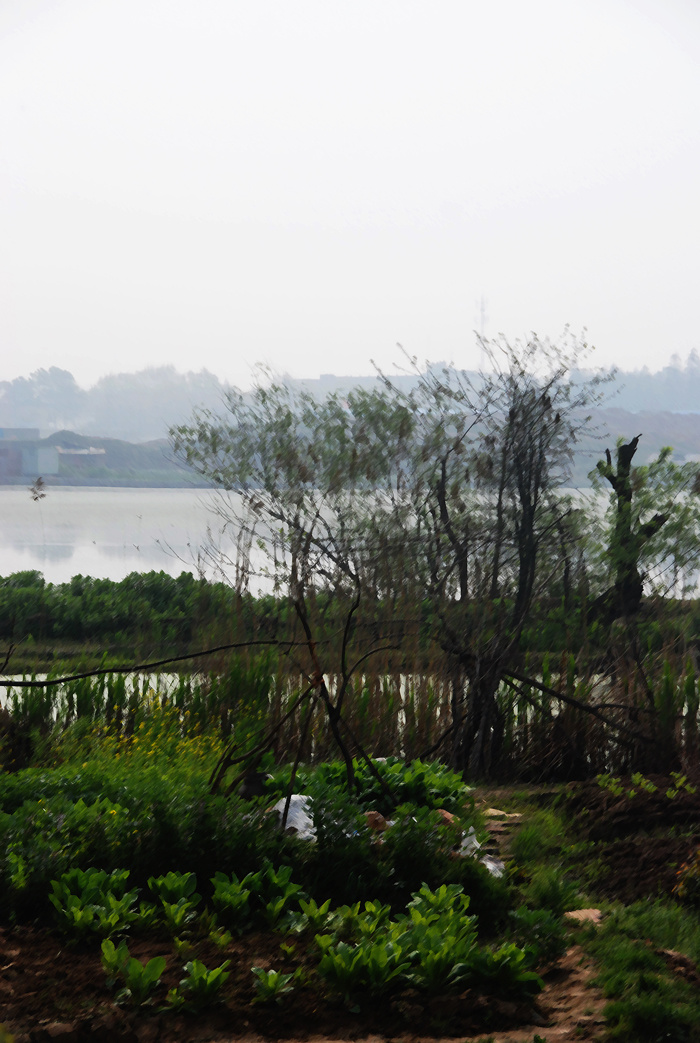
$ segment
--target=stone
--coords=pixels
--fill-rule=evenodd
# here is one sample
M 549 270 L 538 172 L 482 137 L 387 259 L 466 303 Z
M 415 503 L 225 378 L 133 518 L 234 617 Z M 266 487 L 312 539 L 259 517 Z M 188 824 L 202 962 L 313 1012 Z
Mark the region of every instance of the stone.
M 564 913 L 565 917 L 573 921 L 597 924 L 601 921 L 602 914 L 600 909 L 589 908 L 585 909 L 571 910 Z
M 378 811 L 369 811 L 365 813 L 365 818 L 369 829 L 376 833 L 384 832 L 387 828 L 387 821 Z

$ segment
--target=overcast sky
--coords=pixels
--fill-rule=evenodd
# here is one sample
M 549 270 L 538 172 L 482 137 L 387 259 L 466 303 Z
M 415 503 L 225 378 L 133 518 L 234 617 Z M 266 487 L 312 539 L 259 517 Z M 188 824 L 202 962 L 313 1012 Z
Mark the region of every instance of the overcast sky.
M 480 363 L 474 330 L 516 338 L 532 330 L 555 338 L 565 326 L 587 330 L 598 364 L 655 368 L 700 346 L 698 291 L 700 235 L 700 2 L 694 0 L 153 0 L 3 0 L 0 4 L 0 380 L 54 365 L 70 370 L 85 387 L 106 373 L 172 363 L 180 370 L 207 368 L 223 379 L 246 385 L 256 361 L 296 376 L 371 373 L 371 358 L 387 369 L 398 358 L 397 341 L 413 356 L 470 367 Z

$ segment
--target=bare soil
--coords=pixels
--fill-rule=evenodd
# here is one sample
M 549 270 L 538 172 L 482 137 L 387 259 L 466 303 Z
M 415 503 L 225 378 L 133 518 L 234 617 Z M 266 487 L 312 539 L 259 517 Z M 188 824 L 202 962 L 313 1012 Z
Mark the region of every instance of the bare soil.
M 574 830 L 580 840 L 593 842 L 594 846 L 580 855 L 582 863 L 592 863 L 591 888 L 599 899 L 617 900 L 627 904 L 640 900 L 671 896 L 679 868 L 700 846 L 700 784 L 695 795 L 683 790 L 671 799 L 666 795 L 674 780 L 652 775 L 651 780 L 657 787 L 656 792 L 649 793 L 633 785 L 630 779 L 622 779 L 625 794 L 617 796 L 602 788 L 594 781 L 568 786 L 565 795 L 567 813 L 574 816 Z M 636 792 L 632 798 L 626 794 L 633 788 Z
M 224 1002 L 199 1013 L 185 1014 L 161 1009 L 168 988 L 178 984 L 182 965 L 168 943 L 131 942 L 130 951 L 143 961 L 157 954 L 168 958 L 168 966 L 157 992 L 156 1003 L 136 1010 L 114 1004 L 114 990 L 107 987 L 96 944 L 81 948 L 66 948 L 59 938 L 47 931 L 24 927 L 0 932 L 0 1016 L 5 1029 L 13 1034 L 15 1043 L 103 1041 L 109 1043 L 266 1043 L 273 1040 L 300 1041 L 395 1040 L 403 1043 L 447 1039 L 479 1039 L 492 1034 L 498 1041 L 532 1040 L 534 1034 L 546 1032 L 547 1041 L 591 1037 L 602 1024 L 602 998 L 589 984 L 595 970 L 575 945 L 556 966 L 545 973 L 545 989 L 534 1004 L 518 1004 L 472 994 L 436 996 L 429 1000 L 409 991 L 351 1009 L 341 1001 L 330 1001 L 320 994 L 316 984 L 298 988 L 277 1006 L 255 1005 L 251 965 L 291 970 L 291 963 L 279 950 L 279 937 L 252 934 L 234 942 L 225 953 L 208 943 L 197 945 L 193 953 L 211 968 L 230 958 L 231 977 L 226 984 Z

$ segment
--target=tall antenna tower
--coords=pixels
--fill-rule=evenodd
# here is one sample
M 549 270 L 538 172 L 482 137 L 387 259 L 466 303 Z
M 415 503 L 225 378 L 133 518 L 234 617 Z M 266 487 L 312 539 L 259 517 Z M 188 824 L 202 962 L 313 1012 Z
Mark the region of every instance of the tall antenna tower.
M 486 299 L 483 293 L 475 305 L 476 309 L 476 326 L 482 339 L 484 338 L 485 334 L 486 324 L 488 317 L 486 306 Z

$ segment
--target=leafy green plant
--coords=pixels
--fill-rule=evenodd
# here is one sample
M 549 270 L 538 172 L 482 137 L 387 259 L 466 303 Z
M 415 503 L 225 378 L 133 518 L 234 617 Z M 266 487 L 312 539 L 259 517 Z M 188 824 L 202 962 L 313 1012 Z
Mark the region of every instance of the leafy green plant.
M 212 902 L 224 922 L 231 927 L 239 928 L 249 919 L 249 902 L 251 891 L 246 885 L 247 877 L 241 882 L 234 873 L 229 876 L 218 871 L 212 879 L 213 891 Z
M 164 876 L 148 878 L 148 887 L 161 900 L 161 916 L 167 930 L 173 937 L 181 935 L 187 931 L 197 918 L 196 906 L 202 898 L 196 891 L 196 874 L 170 871 Z
M 151 994 L 160 982 L 161 976 L 167 964 L 165 957 L 153 957 L 144 965 L 138 959 L 130 957 L 123 970 L 122 975 L 126 986 L 117 996 L 117 1000 L 128 999 L 137 1005 L 141 1005 L 147 1001 Z
M 466 913 L 470 903 L 470 897 L 464 894 L 462 886 L 457 884 L 442 884 L 435 890 L 431 890 L 425 882 L 407 905 L 407 912 L 414 921 L 419 917 L 426 922 L 432 923 L 445 916 L 449 918 L 456 916 L 460 917 L 465 928 L 473 925 L 476 917 L 467 917 Z
M 190 939 L 186 938 L 173 937 L 173 947 L 176 954 L 180 959 L 185 959 L 191 954 L 193 946 Z
M 218 967 L 210 970 L 202 962 L 195 959 L 188 962 L 184 967 L 185 976 L 180 982 L 178 987 L 169 991 L 167 1000 L 170 1005 L 176 1007 L 183 1007 L 198 1010 L 217 1001 L 223 986 L 230 975 L 227 969 L 230 963 L 228 959 Z
M 82 870 L 76 868 L 64 873 L 60 879 L 51 881 L 52 892 L 48 897 L 55 908 L 59 927 L 67 933 L 82 936 L 94 932 L 106 938 L 125 930 L 133 923 L 136 917 L 134 910 L 137 895 L 136 891 L 126 892 L 126 884 L 129 874 L 129 870 L 117 870 L 110 874 L 103 870 L 94 869 Z
M 687 776 L 678 772 L 670 772 L 673 782 L 673 786 L 666 791 L 666 795 L 669 799 L 673 799 L 680 793 L 685 791 L 691 795 L 696 794 L 696 787 L 692 785 L 688 782 Z
M 613 796 L 620 797 L 625 793 L 625 789 L 620 779 L 608 774 L 601 774 L 596 777 L 596 781 L 600 788 L 609 791 Z
M 333 910 L 325 925 L 332 933 L 331 937 L 336 940 L 340 939 L 355 938 L 359 935 L 358 921 L 361 916 L 361 903 L 357 902 L 350 905 L 342 905 Z
M 634 785 L 645 792 L 652 793 L 656 792 L 658 788 L 652 781 L 644 777 L 641 773 L 638 772 L 631 775 L 631 780 Z
M 373 995 L 379 995 L 385 992 L 391 983 L 408 972 L 410 968 L 409 954 L 398 941 L 382 938 L 378 939 L 366 939 L 354 946 L 342 941 L 327 946 L 319 963 L 318 972 L 328 983 L 333 988 L 347 996 L 359 990 L 367 990 Z
M 185 873 L 170 871 L 165 875 L 158 877 L 149 877 L 148 884 L 150 890 L 163 901 L 173 904 L 177 904 L 183 899 L 187 900 L 193 906 L 197 905 L 201 898 L 196 892 L 196 874 L 191 872 Z
M 427 991 L 434 991 L 455 986 L 469 978 L 471 956 L 476 944 L 476 917 L 467 915 L 470 899 L 459 885 L 442 885 L 433 891 L 424 883 L 407 906 L 406 915 L 398 918 L 397 926 L 404 931 L 400 940 L 412 954 L 412 970 L 407 977 L 412 984 Z
M 107 975 L 109 984 L 113 984 L 119 979 L 123 980 L 124 986 L 117 995 L 117 1002 L 128 1000 L 139 1006 L 145 1003 L 159 983 L 168 961 L 163 957 L 153 957 L 145 965 L 135 958 L 130 956 L 126 944 L 122 942 L 117 949 L 109 939 L 105 939 L 102 944 L 102 963 Z
M 441 923 L 414 925 L 404 938 L 413 954 L 413 970 L 407 974 L 407 980 L 418 988 L 431 992 L 437 992 L 452 988 L 470 979 L 472 975 L 472 957 L 476 944 L 475 934 L 471 932 L 445 931 Z
M 228 926 L 241 929 L 250 922 L 256 920 L 273 928 L 279 925 L 284 915 L 290 912 L 292 904 L 307 897 L 301 886 L 291 881 L 292 866 L 282 865 L 275 868 L 268 859 L 260 870 L 247 874 L 241 881 L 233 874 L 229 876 L 219 872 L 211 879 L 214 889 L 212 901 L 221 918 Z
M 278 972 L 273 969 L 265 970 L 259 967 L 252 967 L 251 971 L 256 979 L 255 983 L 256 995 L 254 1002 L 263 1003 L 281 1003 L 283 996 L 293 991 L 296 974 Z
M 545 986 L 542 980 L 534 971 L 528 969 L 527 953 L 513 943 L 507 943 L 494 950 L 484 949 L 473 950 L 470 960 L 470 980 L 476 988 L 489 994 L 529 997 L 537 993 Z
M 355 928 L 359 936 L 365 938 L 372 938 L 386 923 L 392 908 L 377 901 L 368 901 L 364 903 L 364 909 L 355 916 Z
M 181 935 L 188 931 L 197 919 L 197 910 L 187 898 L 181 898 L 176 902 L 168 902 L 162 899 L 162 919 L 168 931 L 173 937 Z
M 155 928 L 159 921 L 160 916 L 159 911 L 155 905 L 151 903 L 140 901 L 138 907 L 134 914 L 133 927 L 144 933 L 149 933 Z
M 307 899 L 300 899 L 299 904 L 301 911 L 293 925 L 293 929 L 298 932 L 301 932 L 308 929 L 318 932 L 322 931 L 332 916 L 330 912 L 330 899 L 328 899 L 319 906 L 313 898 Z
M 103 967 L 107 975 L 109 985 L 112 986 L 123 974 L 129 959 L 129 952 L 126 944 L 123 940 L 117 948 L 110 939 L 104 939 L 101 946 L 102 954 L 101 960 Z

